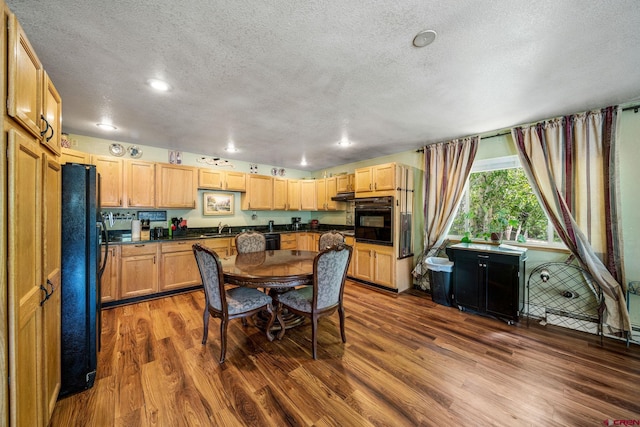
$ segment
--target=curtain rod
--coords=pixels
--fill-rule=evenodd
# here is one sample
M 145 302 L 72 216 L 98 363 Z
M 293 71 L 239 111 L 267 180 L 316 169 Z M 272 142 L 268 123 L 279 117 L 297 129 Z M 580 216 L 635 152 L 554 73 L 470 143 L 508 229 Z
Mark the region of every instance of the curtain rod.
M 634 104 L 636 105 L 631 105 L 627 107 L 622 108 L 621 112 L 622 111 L 626 111 L 633 110 L 635 114 L 636 113 L 640 112 L 640 104 Z M 506 130 L 508 131 L 504 131 L 496 133 L 496 134 L 484 137 L 480 136 L 481 139 L 487 139 L 500 136 L 511 134 L 511 130 Z M 417 153 L 422 153 L 424 152 L 424 148 L 420 148 L 415 151 Z

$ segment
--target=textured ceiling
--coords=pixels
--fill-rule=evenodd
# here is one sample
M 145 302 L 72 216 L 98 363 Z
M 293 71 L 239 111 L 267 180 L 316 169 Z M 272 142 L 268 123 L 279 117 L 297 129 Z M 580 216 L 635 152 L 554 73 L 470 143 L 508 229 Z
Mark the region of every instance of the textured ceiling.
M 615 104 L 640 101 L 640 8 L 637 0 L 543 0 L 443 1 L 417 0 L 365 2 L 340 0 L 259 2 L 244 0 L 224 1 L 100 0 L 5 0 L 16 15 L 63 98 L 63 128 L 65 132 L 297 169 L 315 170 L 418 148 L 428 143 L 495 130 L 565 114 Z M 421 49 L 411 46 L 414 35 L 428 28 L 439 33 L 434 44 Z M 164 94 L 153 93 L 145 83 L 148 78 L 164 78 L 173 88 Z M 111 121 L 118 129 L 110 134 L 95 127 L 100 121 Z M 241 151 L 230 155 L 223 150 L 230 139 Z M 353 142 L 347 149 L 336 147 L 344 134 Z M 309 166 L 299 166 L 304 155 Z

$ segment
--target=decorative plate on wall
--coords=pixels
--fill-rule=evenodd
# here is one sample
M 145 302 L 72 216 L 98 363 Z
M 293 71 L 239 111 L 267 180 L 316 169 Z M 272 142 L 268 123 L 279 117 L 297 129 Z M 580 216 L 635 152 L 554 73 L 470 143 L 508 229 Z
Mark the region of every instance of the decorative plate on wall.
M 109 146 L 109 152 L 113 155 L 119 157 L 123 156 L 125 152 L 125 151 L 124 147 L 120 144 L 116 143 L 114 143 Z
M 141 157 L 143 153 L 141 149 L 138 146 L 134 145 L 135 146 L 130 146 L 128 149 L 131 158 L 139 158 Z
M 277 176 L 278 173 L 278 169 L 276 168 L 272 168 L 271 172 L 272 176 Z

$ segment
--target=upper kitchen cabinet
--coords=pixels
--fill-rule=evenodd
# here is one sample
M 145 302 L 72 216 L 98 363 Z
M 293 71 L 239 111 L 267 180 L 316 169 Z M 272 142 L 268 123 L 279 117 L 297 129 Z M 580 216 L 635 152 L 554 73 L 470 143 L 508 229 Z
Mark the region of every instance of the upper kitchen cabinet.
M 60 163 L 63 164 L 69 163 L 90 164 L 91 159 L 90 158 L 90 154 L 80 151 L 67 148 L 61 148 L 61 154 Z
M 61 140 L 62 118 L 62 101 L 53 83 L 46 72 L 44 72 L 43 114 L 44 129 L 40 131 L 45 133 L 42 136 L 42 143 L 51 150 L 55 155 L 61 155 Z
M 246 191 L 246 174 L 242 172 L 213 170 L 201 168 L 198 172 L 198 188 L 203 189 L 222 190 L 244 192 Z
M 250 174 L 246 176 L 247 180 L 246 193 L 242 194 L 241 199 L 241 210 L 272 210 L 273 206 L 273 181 L 272 177 L 260 175 Z
M 43 68 L 41 63 L 32 47 L 16 17 L 12 13 L 8 20 L 8 35 L 9 41 L 7 55 L 8 70 L 7 101 L 7 114 L 12 117 L 34 136 L 40 138 L 41 136 L 42 96 Z
M 339 210 L 339 203 L 331 199 L 337 195 L 337 178 L 335 177 L 328 178 L 322 179 L 316 181 L 316 191 L 317 201 L 316 208 L 320 211 L 332 211 Z
M 314 211 L 317 209 L 316 182 L 315 180 L 300 180 L 300 210 L 307 211 Z
M 395 188 L 395 163 L 390 163 L 356 169 L 355 174 L 355 192 L 357 197 L 368 197 L 386 195 L 392 195 Z
M 288 205 L 288 180 L 284 178 L 274 177 L 273 180 L 273 210 L 286 210 Z
M 96 166 L 96 171 L 100 176 L 100 202 L 102 208 L 109 207 L 123 207 L 123 159 L 106 156 L 91 155 L 91 163 Z
M 301 210 L 301 189 L 300 180 L 290 179 L 287 182 L 287 205 L 286 210 Z
M 341 193 L 354 192 L 355 190 L 354 188 L 355 174 L 345 174 L 336 176 L 337 193 Z
M 193 167 L 170 164 L 157 163 L 156 166 L 156 204 L 158 208 L 180 208 L 195 209 L 195 199 L 197 183 L 197 169 Z
M 155 163 L 135 160 L 125 161 L 125 168 L 126 206 L 132 208 L 151 208 L 155 207 L 155 184 L 156 180 L 155 173 Z

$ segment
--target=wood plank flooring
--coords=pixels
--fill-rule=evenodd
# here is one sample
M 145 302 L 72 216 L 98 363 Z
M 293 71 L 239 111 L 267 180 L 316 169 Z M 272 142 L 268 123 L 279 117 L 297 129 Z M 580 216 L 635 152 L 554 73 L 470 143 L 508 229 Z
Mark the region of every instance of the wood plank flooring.
M 455 425 L 536 426 L 601 426 L 605 420 L 640 420 L 640 346 L 627 347 L 623 342 L 606 339 L 602 348 L 598 337 L 556 327 L 526 326 L 526 321 L 514 326 L 433 303 L 427 295 L 414 290 L 397 296 L 385 294 L 348 282 L 345 293 L 347 344 L 341 343 L 337 314 L 320 320 L 318 361 L 311 359 L 310 324 L 288 331 L 282 341 L 268 342 L 263 333 L 253 326 L 243 327 L 239 319 L 229 323 L 226 363 L 219 365 L 219 319 L 211 319 L 207 345 L 201 345 L 204 293 L 200 291 L 103 310 L 102 349 L 99 355 L 97 379 L 94 388 L 58 401 L 50 426 L 451 426 Z

